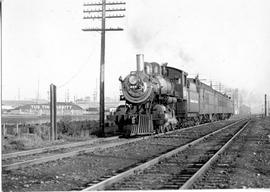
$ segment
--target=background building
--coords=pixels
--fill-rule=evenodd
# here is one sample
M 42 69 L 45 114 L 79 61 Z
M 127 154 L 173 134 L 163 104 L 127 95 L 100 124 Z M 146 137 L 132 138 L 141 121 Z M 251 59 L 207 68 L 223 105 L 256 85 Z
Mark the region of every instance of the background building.
M 10 114 L 19 114 L 24 115 L 22 114 L 41 115 L 49 115 L 50 113 L 50 107 L 49 103 L 44 103 L 46 104 L 28 104 L 21 106 L 16 107 L 15 109 L 11 110 Z M 56 105 L 57 111 L 57 115 L 81 115 L 86 111 L 79 106 L 71 102 L 57 102 L 57 107 Z

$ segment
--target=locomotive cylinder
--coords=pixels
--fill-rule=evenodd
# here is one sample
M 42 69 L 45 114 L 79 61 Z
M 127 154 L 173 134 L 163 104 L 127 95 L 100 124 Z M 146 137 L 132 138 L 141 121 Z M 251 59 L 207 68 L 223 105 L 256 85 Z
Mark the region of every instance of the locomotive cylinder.
M 138 73 L 139 71 L 143 71 L 144 63 L 144 55 L 142 54 L 137 54 L 136 57 L 137 69 Z

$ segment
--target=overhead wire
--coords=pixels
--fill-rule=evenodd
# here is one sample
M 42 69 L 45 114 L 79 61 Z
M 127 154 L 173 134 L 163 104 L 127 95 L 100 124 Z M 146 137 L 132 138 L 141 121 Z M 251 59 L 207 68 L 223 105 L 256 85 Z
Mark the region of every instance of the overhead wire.
M 67 80 L 63 83 L 57 86 L 58 88 L 59 89 L 65 87 L 67 85 L 81 73 L 82 69 L 85 69 L 83 68 L 87 65 L 85 64 L 89 64 L 86 62 L 91 59 L 91 55 L 89 55 L 83 63 L 75 73 Z M 93 49 L 94 48 L 92 48 L 91 53 Z

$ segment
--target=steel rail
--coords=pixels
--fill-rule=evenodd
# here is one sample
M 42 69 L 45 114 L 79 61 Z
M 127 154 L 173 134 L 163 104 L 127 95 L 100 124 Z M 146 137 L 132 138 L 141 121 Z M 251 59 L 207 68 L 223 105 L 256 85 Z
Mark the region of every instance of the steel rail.
M 107 144 L 91 147 L 89 147 L 73 151 L 65 153 L 59 154 L 41 158 L 24 161 L 11 164 L 2 165 L 2 170 L 10 170 L 17 169 L 25 167 L 32 165 L 39 164 L 51 161 L 53 161 L 61 159 L 78 155 L 88 153 L 93 152 L 96 150 L 106 149 L 111 147 L 115 147 L 117 146 L 132 143 L 143 139 L 145 138 L 135 138 L 137 139 L 121 141 L 114 143 Z
M 84 189 L 81 191 L 89 191 L 104 190 L 106 186 L 110 185 L 118 181 L 135 173 L 145 169 L 152 165 L 156 164 L 162 160 L 166 158 L 170 157 L 196 144 L 203 140 L 228 128 L 245 120 L 240 120 L 236 122 L 235 122 L 220 129 L 206 135 L 202 137 L 184 145 L 173 150 L 167 153 L 161 155 L 147 162 L 130 169 L 117 175 L 111 177 Z
M 55 146 L 51 146 L 40 148 L 23 151 L 22 151 L 11 153 L 2 154 L 2 160 L 24 156 L 36 154 L 43 153 L 51 151 L 73 147 L 76 147 L 84 145 L 93 144 L 100 141 L 108 141 L 118 139 L 118 137 L 112 137 L 108 138 L 96 139 L 85 141 L 77 142 L 75 143 L 63 144 Z
M 48 162 L 70 157 L 82 154 L 93 152 L 96 150 L 106 149 L 109 148 L 131 143 L 146 139 L 153 137 L 156 137 L 175 132 L 181 132 L 189 129 L 204 126 L 212 123 L 205 123 L 207 124 L 202 124 L 190 127 L 175 130 L 164 133 L 141 137 L 130 140 L 115 142 L 117 143 L 106 144 L 98 146 L 89 147 L 69 152 L 59 154 L 46 157 L 43 157 L 35 159 L 20 162 L 9 164 L 2 164 L 2 169 L 6 171 L 8 170 L 12 170 L 26 167 L 31 165 L 35 165 Z M 238 122 L 234 122 L 234 123 L 227 125 L 230 126 L 234 124 Z
M 107 141 L 114 140 L 118 139 L 118 136 L 114 136 L 116 137 L 104 138 L 100 139 L 96 139 L 85 141 L 73 143 L 59 145 L 55 146 L 51 146 L 40 148 L 22 151 L 10 153 L 2 154 L 2 160 L 7 160 L 5 159 L 13 158 L 30 155 L 48 152 L 51 151 L 73 147 L 76 147 L 89 144 L 92 144 L 96 142 L 103 141 Z M 169 131 L 169 132 L 152 135 L 151 136 L 156 137 L 157 136 L 171 133 L 175 131 L 181 131 L 209 124 L 211 123 L 205 123 L 207 124 L 202 124 L 195 126 L 179 129 L 173 131 Z M 145 136 L 141 138 L 146 138 L 151 137 L 149 136 Z
M 217 160 L 217 159 L 220 155 L 232 142 L 242 131 L 246 128 L 250 121 L 248 121 L 233 137 L 214 154 L 200 169 L 190 178 L 186 181 L 184 185 L 183 185 L 178 189 L 189 189 L 196 181 L 200 176 L 206 172 L 213 162 Z

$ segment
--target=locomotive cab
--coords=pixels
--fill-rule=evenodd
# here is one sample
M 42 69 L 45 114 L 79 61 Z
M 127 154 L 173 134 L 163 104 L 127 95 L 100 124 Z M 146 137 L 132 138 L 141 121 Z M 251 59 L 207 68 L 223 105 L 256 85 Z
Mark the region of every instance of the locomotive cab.
M 175 93 L 174 93 L 178 100 L 187 100 L 187 73 L 181 70 L 173 68 L 174 67 L 166 67 L 166 75 L 169 80 L 175 85 Z
M 166 67 L 166 73 L 168 80 L 169 78 L 171 82 L 173 82 L 175 88 L 174 92 L 175 96 L 177 99 L 175 114 L 178 118 L 185 117 L 187 112 L 187 95 L 188 97 L 187 90 L 187 83 L 188 85 L 187 76 L 188 74 L 185 72 L 181 70 L 173 68 L 174 67 Z

